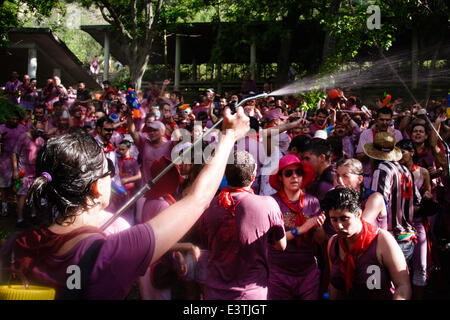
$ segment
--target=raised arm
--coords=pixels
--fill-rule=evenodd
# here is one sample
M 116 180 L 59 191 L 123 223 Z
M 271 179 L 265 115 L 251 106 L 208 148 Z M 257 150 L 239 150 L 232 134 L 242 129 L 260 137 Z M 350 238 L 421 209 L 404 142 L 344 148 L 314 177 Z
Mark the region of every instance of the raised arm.
M 127 118 L 127 125 L 128 131 L 131 136 L 133 140 L 135 145 L 139 148 L 140 142 L 140 138 L 136 130 L 132 115 L 132 114 L 128 109 Z
M 362 214 L 362 218 L 373 225 L 376 225 L 376 221 L 378 217 L 379 216 L 383 216 L 387 215 L 386 208 L 383 196 L 380 193 L 376 192 L 369 197 L 366 203 L 364 210 Z
M 181 200 L 164 210 L 154 218 L 147 222 L 152 226 L 155 236 L 155 251 L 152 259 L 152 263 L 158 259 L 174 245 L 194 224 L 204 211 L 209 205 L 219 186 L 223 176 L 229 155 L 233 148 L 235 142 L 240 138 L 244 137 L 249 129 L 249 119 L 244 113 L 242 108 L 240 107 L 235 115 L 231 115 L 230 109 L 225 109 L 224 120 L 222 126 L 223 133 L 215 152 L 214 156 L 208 164 L 206 164 L 193 184 L 189 193 Z
M 377 252 L 377 257 L 379 257 L 379 261 L 386 267 L 395 286 L 395 293 L 393 297 L 394 300 L 406 300 L 411 298 L 412 290 L 409 275 L 408 266 L 402 251 L 395 239 L 390 233 L 384 230 L 380 230 L 380 233 L 378 237 Z

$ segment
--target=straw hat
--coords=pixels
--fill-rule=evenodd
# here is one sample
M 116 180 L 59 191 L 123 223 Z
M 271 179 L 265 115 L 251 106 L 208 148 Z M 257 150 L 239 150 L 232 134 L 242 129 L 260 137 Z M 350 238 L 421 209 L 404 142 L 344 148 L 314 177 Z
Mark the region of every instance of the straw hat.
M 311 165 L 305 161 L 301 161 L 296 155 L 291 154 L 287 154 L 279 160 L 279 165 L 277 169 L 269 176 L 269 183 L 271 187 L 278 191 L 282 188 L 280 176 L 278 174 L 281 170 L 290 165 L 295 164 L 300 164 L 303 172 L 302 178 L 302 183 L 301 188 L 304 189 L 307 185 L 313 181 L 315 176 L 315 172 Z
M 363 145 L 363 150 L 365 154 L 369 157 L 377 160 L 394 161 L 399 161 L 402 157 L 402 153 L 400 149 L 394 145 L 396 144 L 395 136 L 388 132 L 380 132 L 375 135 L 373 143 L 367 143 Z

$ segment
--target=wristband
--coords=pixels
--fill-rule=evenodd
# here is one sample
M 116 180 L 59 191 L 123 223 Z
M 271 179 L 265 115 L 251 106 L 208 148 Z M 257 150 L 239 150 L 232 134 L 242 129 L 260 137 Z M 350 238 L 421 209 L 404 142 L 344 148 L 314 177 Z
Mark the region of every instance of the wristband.
M 291 234 L 295 237 L 293 238 L 297 238 L 299 236 L 297 227 L 295 227 L 290 230 Z

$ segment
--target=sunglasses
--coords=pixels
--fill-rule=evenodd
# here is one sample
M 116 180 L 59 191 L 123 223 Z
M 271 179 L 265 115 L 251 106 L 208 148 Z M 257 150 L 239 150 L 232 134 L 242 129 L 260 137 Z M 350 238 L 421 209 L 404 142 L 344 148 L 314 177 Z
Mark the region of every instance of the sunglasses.
M 103 130 L 105 130 L 107 132 L 113 132 L 114 130 L 114 128 L 103 128 Z
M 294 172 L 295 172 L 297 176 L 302 176 L 303 174 L 303 172 L 301 168 L 298 168 L 294 170 L 292 169 L 288 169 L 284 170 L 283 174 L 284 176 L 284 177 L 288 178 L 292 176 Z

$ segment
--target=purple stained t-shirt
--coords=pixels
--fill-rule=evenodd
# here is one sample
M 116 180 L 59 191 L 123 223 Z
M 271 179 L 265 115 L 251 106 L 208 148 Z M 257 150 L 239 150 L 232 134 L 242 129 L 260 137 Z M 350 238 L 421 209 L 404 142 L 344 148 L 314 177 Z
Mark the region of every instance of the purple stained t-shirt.
M 146 222 L 150 220 L 156 216 L 162 211 L 170 206 L 170 204 L 162 197 L 158 197 L 160 198 L 149 200 L 151 199 L 146 200 L 142 211 L 142 215 L 140 223 L 142 223 Z
M 20 124 L 15 128 L 9 128 L 3 123 L 0 127 L 0 135 L 2 135 L 1 143 L 0 162 L 0 188 L 9 187 L 11 183 L 12 173 L 12 168 L 10 154 L 13 150 L 19 136 L 24 133 L 28 129 L 26 127 Z
M 199 228 L 207 239 L 210 256 L 207 271 L 206 286 L 213 289 L 225 291 L 223 299 L 232 299 L 246 291 L 251 291 L 254 296 L 259 289 L 267 296 L 269 234 L 277 233 L 283 233 L 283 221 L 279 206 L 271 197 L 254 195 L 244 192 L 231 195 L 237 205 L 234 216 L 227 210 L 218 205 L 218 196 L 214 198 L 209 207 L 202 216 L 199 222 Z M 225 292 L 229 293 L 228 297 Z
M 32 140 L 28 133 L 23 133 L 17 140 L 15 145 L 13 151 L 17 156 L 18 167 L 18 171 L 25 170 L 25 177 L 31 176 L 35 176 L 35 164 L 37 153 L 41 147 L 45 144 L 45 142 L 42 137 L 38 137 L 36 140 Z
M 314 255 L 312 237 L 314 231 L 310 230 L 302 240 L 299 248 L 295 240 L 288 241 L 286 249 L 284 251 L 280 251 L 270 248 L 269 253 L 269 264 L 271 272 L 277 272 L 294 276 L 304 276 L 310 273 L 313 269 L 317 268 L 317 261 Z M 307 219 L 320 215 L 320 207 L 319 200 L 315 197 L 306 193 L 304 195 L 304 204 L 302 212 Z M 283 217 L 286 232 L 295 227 L 296 216 L 281 199 L 277 193 L 272 196 L 280 207 Z M 293 203 L 298 209 L 298 201 L 294 201 Z
M 133 284 L 139 276 L 143 276 L 149 266 L 154 253 L 155 241 L 153 230 L 149 224 L 140 224 L 118 233 L 107 236 L 98 256 L 95 264 L 86 290 L 87 294 L 86 299 L 91 300 L 116 300 L 125 299 Z M 65 287 L 67 278 L 70 274 L 67 273 L 68 267 L 78 264 L 81 258 L 95 240 L 104 238 L 99 234 L 95 234 L 81 240 L 72 248 L 67 252 L 61 255 L 53 255 L 33 268 L 33 278 L 39 280 L 61 287 Z

